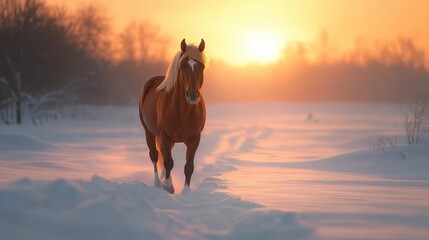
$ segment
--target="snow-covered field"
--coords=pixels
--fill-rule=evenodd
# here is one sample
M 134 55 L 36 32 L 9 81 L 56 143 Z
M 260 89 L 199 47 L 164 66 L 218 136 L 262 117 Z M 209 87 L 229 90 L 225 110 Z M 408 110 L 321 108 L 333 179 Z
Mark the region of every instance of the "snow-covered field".
M 0 126 L 0 239 L 318 239 L 429 239 L 429 148 L 419 146 L 411 147 L 402 144 L 404 140 L 402 128 L 403 112 L 398 105 L 245 103 L 239 104 L 216 104 L 208 106 L 208 120 L 196 158 L 196 167 L 191 184 L 191 192 L 182 191 L 184 180 L 183 168 L 185 147 L 178 143 L 174 150 L 175 165 L 173 176 L 177 194 L 173 195 L 152 186 L 152 169 L 136 109 L 121 107 L 87 107 L 89 118 L 78 120 L 58 120 L 35 126 L 28 122 L 21 126 Z M 394 146 L 378 144 L 378 136 L 385 136 L 396 142 Z

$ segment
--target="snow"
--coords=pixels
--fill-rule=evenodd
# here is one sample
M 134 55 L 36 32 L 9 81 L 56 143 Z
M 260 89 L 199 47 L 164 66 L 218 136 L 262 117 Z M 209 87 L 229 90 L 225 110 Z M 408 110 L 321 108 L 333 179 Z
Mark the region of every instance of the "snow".
M 227 103 L 208 105 L 208 120 L 200 146 L 197 152 L 191 189 L 183 188 L 184 178 L 183 173 L 185 146 L 177 144 L 173 152 L 174 159 L 173 182 L 177 193 L 173 195 L 152 185 L 152 168 L 144 141 L 144 132 L 139 123 L 136 109 L 123 107 L 86 107 L 90 116 L 84 119 L 62 119 L 35 126 L 28 122 L 21 126 L 0 125 L 0 239 L 318 239 L 429 239 L 429 170 L 429 147 L 403 145 L 403 134 L 400 126 L 404 116 L 399 106 L 388 105 L 346 104 Z M 395 146 L 373 147 L 373 140 L 378 136 L 386 136 L 398 142 Z
M 343 154 L 311 162 L 301 163 L 296 163 L 295 166 L 303 165 L 301 167 L 326 171 L 359 173 L 380 176 L 387 179 L 412 180 L 429 180 L 429 173 L 427 169 L 429 158 L 429 148 L 424 146 L 419 145 L 411 147 L 408 145 L 398 145 L 400 146 L 391 147 L 377 151 L 371 150 L 361 150 Z
M 280 236 L 287 233 L 293 238 L 308 236 L 310 230 L 300 224 L 297 220 L 295 214 L 276 211 L 253 210 L 259 205 L 246 202 L 234 197 L 211 191 L 218 186 L 211 181 L 202 182 L 192 193 L 176 196 L 172 196 L 165 192 L 142 183 L 119 183 L 110 181 L 100 177 L 95 176 L 89 181 L 59 179 L 47 182 L 37 182 L 27 179 L 22 179 L 9 184 L 0 191 L 0 230 L 4 239 L 205 239 L 242 239 L 255 233 L 271 232 L 272 236 Z M 256 228 L 250 227 L 255 223 L 267 220 L 269 217 L 271 224 L 261 225 Z M 226 216 L 226 221 L 218 221 Z M 272 231 L 274 227 L 278 227 L 277 231 Z M 287 225 L 287 229 L 280 228 Z
M 0 135 L 0 150 L 5 151 L 48 151 L 57 148 L 54 144 L 49 143 L 35 137 L 27 135 L 21 134 L 5 133 Z

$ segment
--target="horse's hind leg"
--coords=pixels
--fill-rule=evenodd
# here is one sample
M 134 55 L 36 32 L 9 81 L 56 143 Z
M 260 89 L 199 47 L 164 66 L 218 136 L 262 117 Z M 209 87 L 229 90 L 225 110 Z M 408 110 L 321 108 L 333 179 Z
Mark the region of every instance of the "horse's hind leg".
M 143 125 L 145 129 L 146 139 L 146 140 L 149 150 L 149 155 L 153 165 L 154 173 L 154 183 L 153 181 L 154 186 L 159 187 L 161 187 L 161 183 L 160 179 L 158 175 L 157 162 L 158 164 L 158 156 L 159 156 L 156 145 L 156 137 L 149 131 L 145 125 L 144 123 Z
M 161 180 L 165 179 L 166 173 L 166 171 L 164 165 L 164 161 L 163 156 L 161 152 L 161 142 L 159 137 L 157 137 L 155 138 L 157 153 L 158 151 L 158 168 L 162 169 L 159 177 Z

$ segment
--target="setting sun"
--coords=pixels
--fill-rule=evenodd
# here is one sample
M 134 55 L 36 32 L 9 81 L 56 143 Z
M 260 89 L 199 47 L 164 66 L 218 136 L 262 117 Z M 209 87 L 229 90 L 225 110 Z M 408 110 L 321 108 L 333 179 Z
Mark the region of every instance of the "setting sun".
M 250 34 L 248 38 L 247 43 L 244 47 L 245 47 L 245 57 L 247 61 L 252 62 L 265 63 L 269 62 L 274 61 L 279 57 L 279 54 L 282 48 L 284 43 L 277 37 L 272 34 L 261 32 L 257 32 L 259 33 L 254 33 Z

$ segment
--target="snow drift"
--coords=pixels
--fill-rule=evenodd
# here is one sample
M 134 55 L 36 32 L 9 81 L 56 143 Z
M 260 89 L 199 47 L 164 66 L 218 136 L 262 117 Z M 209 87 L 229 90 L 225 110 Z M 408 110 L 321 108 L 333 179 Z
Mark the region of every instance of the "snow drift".
M 312 235 L 312 229 L 303 225 L 298 219 L 296 214 L 263 209 L 257 204 L 245 201 L 216 191 L 219 186 L 218 179 L 208 179 L 200 184 L 194 191 L 179 195 L 171 195 L 160 189 L 148 186 L 143 183 L 117 183 L 95 176 L 90 181 L 61 179 L 45 182 L 22 179 L 8 184 L 0 189 L 0 230 L 3 239 L 189 239 L 259 239 L 264 236 L 273 239 L 282 239 L 285 235 L 290 239 L 301 239 Z

